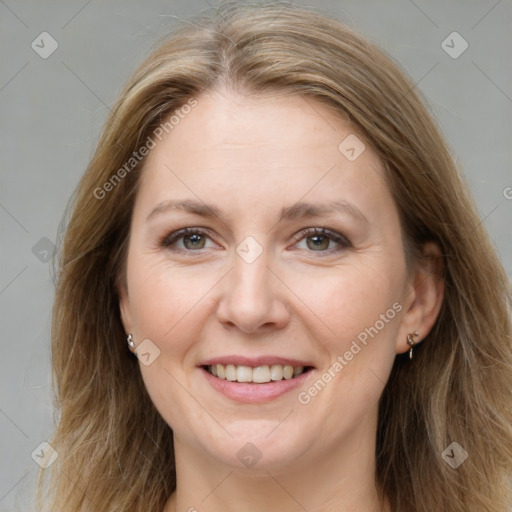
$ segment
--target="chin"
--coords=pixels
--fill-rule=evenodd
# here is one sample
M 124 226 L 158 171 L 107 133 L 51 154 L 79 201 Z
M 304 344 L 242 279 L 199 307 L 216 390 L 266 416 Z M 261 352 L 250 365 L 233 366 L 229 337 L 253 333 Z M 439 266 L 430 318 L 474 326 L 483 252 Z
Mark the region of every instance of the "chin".
M 290 431 L 290 425 L 270 420 L 240 420 L 233 424 L 227 425 L 227 429 L 233 437 L 217 439 L 207 446 L 204 446 L 204 440 L 199 441 L 202 446 L 201 451 L 205 450 L 210 453 L 211 457 L 224 465 L 254 472 L 279 470 L 290 466 L 295 463 L 297 458 L 307 452 L 312 443 L 312 439 L 306 439 L 304 434 L 309 429 L 296 427 Z

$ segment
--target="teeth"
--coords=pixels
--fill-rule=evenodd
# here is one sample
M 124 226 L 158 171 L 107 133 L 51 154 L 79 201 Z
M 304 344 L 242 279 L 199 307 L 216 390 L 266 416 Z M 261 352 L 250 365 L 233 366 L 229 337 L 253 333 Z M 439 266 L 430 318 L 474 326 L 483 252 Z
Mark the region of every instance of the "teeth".
M 253 368 L 252 373 L 252 381 L 256 383 L 266 383 L 270 382 L 271 378 L 270 370 L 268 366 L 259 366 L 261 367 L 257 367 Z
M 238 382 L 251 382 L 253 378 L 253 372 L 252 368 L 245 366 L 238 366 L 236 371 L 237 379 Z
M 253 368 L 248 366 L 242 366 L 217 364 L 208 366 L 208 371 L 213 375 L 221 379 L 231 381 L 235 381 L 243 383 L 267 383 L 271 381 L 289 380 L 302 374 L 305 371 L 303 366 L 294 367 L 290 365 L 274 365 L 270 366 L 266 365 Z
M 272 381 L 278 381 L 283 379 L 283 366 L 281 365 L 272 365 L 270 369 L 271 377 Z
M 225 368 L 225 376 L 226 380 L 230 381 L 234 381 L 237 380 L 237 375 L 236 366 L 232 365 L 227 365 Z
M 293 377 L 294 371 L 293 367 L 291 366 L 284 366 L 283 371 L 283 377 L 287 380 L 291 379 Z

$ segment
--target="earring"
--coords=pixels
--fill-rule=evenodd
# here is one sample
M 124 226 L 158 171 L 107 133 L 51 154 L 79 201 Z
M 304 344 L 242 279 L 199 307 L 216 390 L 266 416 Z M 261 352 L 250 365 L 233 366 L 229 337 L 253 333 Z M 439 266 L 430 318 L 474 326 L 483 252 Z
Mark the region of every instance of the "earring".
M 414 340 L 414 336 L 415 337 L 419 335 L 418 332 L 414 331 L 413 333 L 409 333 L 407 336 L 407 341 L 411 348 L 410 347 L 409 356 L 410 360 L 412 360 L 413 356 L 413 348 L 415 344 Z
M 135 346 L 132 335 L 130 334 L 128 334 L 127 339 L 127 343 L 131 350 L 135 348 Z

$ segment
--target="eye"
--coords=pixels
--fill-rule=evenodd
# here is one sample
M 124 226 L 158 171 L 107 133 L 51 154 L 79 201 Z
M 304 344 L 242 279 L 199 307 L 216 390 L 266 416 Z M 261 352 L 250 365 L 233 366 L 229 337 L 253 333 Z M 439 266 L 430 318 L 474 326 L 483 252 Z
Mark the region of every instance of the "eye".
M 336 252 L 342 250 L 351 246 L 350 242 L 342 235 L 333 231 L 323 228 L 308 228 L 297 235 L 295 239 L 299 241 L 294 245 L 299 249 L 317 252 Z
M 200 229 L 185 228 L 167 235 L 160 243 L 161 246 L 167 248 L 180 251 L 196 251 L 215 247 L 215 245 L 210 238 L 208 233 Z

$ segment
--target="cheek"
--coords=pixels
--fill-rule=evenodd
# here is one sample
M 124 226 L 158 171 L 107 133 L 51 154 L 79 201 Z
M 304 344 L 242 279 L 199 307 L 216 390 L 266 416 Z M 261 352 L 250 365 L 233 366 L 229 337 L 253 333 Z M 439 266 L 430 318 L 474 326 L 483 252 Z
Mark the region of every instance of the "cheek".
M 193 343 L 201 329 L 201 324 L 197 320 L 197 314 L 209 306 L 209 294 L 218 280 L 217 273 L 201 271 L 193 268 L 181 268 L 171 267 L 161 256 L 142 255 L 134 256 L 128 274 L 131 305 L 137 335 L 139 339 L 149 338 L 157 344 L 162 351 L 181 360 L 185 349 Z
M 154 404 L 166 422 L 174 427 L 179 427 L 183 422 L 182 414 L 195 414 L 195 402 L 190 402 L 190 395 L 184 390 L 189 387 L 188 379 L 195 368 L 196 354 L 200 341 L 205 319 L 210 313 L 209 292 L 215 284 L 216 280 L 210 273 L 193 271 L 185 268 L 180 269 L 172 268 L 160 257 L 156 263 L 152 257 L 142 256 L 132 266 L 129 283 L 132 300 L 131 304 L 138 340 L 149 338 L 160 350 L 159 356 L 152 364 L 147 366 L 140 364 L 141 373 L 147 390 Z
M 405 273 L 401 264 L 387 265 L 376 259 L 372 262 L 361 265 L 349 265 L 327 269 L 323 275 L 316 274 L 295 276 L 296 292 L 307 308 L 303 316 L 310 319 L 310 328 L 317 331 L 319 340 L 323 340 L 324 346 L 332 356 L 344 353 L 354 339 L 364 342 L 365 338 L 393 341 L 398 327 L 401 295 Z
M 307 320 L 307 328 L 326 355 L 324 366 L 319 370 L 318 380 L 300 396 L 303 404 L 311 400 L 312 406 L 320 417 L 325 417 L 325 427 L 335 432 L 339 429 L 350 429 L 352 424 L 356 424 L 378 403 L 396 356 L 396 339 L 400 323 L 402 307 L 400 302 L 405 270 L 399 265 L 367 265 L 363 266 L 348 266 L 333 273 L 331 268 L 329 274 L 320 279 L 301 278 L 301 293 L 312 310 L 301 317 Z

